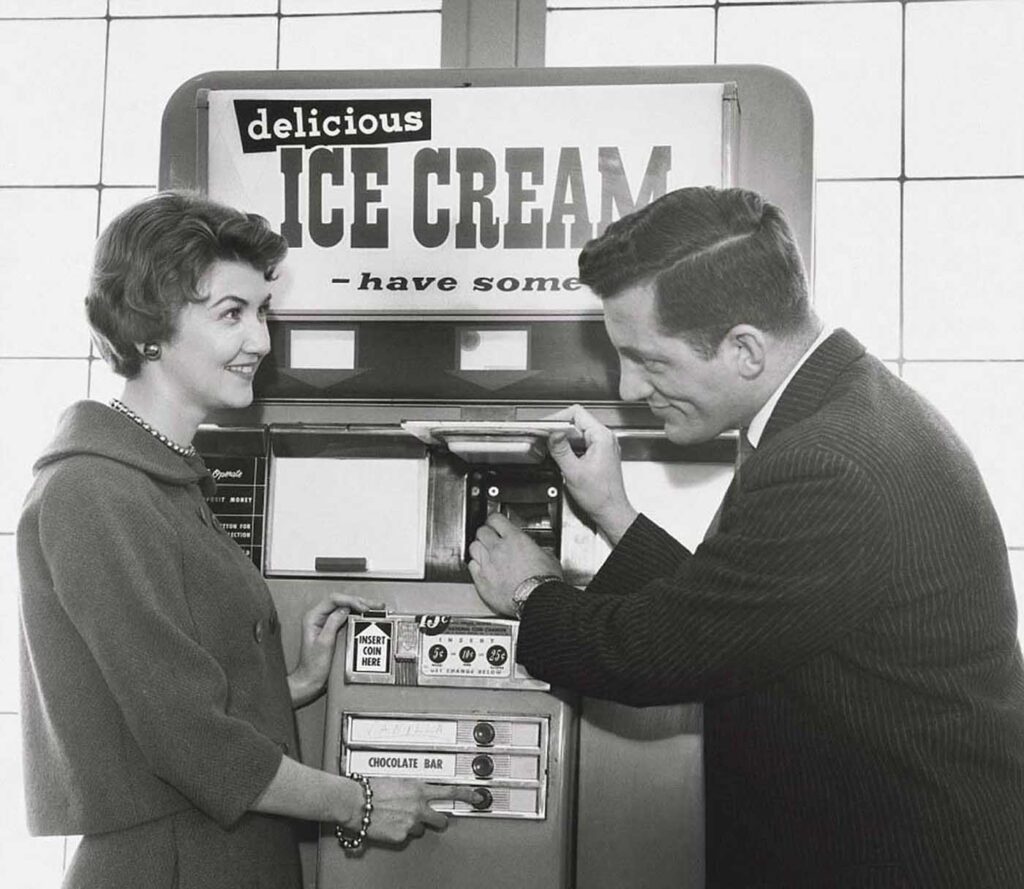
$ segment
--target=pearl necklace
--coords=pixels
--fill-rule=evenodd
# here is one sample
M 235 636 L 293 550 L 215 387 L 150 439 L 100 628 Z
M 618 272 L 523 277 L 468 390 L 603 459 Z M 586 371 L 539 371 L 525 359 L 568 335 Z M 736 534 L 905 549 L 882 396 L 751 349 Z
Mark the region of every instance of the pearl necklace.
M 173 441 L 149 424 L 119 400 L 115 398 L 109 402 L 110 407 L 124 415 L 148 432 L 175 453 L 186 458 L 195 456 L 197 452 L 193 444 L 186 447 L 180 445 Z

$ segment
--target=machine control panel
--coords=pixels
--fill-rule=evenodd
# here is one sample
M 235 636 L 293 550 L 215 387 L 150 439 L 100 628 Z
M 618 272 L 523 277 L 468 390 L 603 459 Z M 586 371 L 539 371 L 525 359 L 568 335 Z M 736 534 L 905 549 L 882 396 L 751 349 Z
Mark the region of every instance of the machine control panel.
M 466 476 L 466 515 L 465 558 L 469 559 L 469 546 L 475 538 L 478 529 L 492 513 L 498 512 L 506 516 L 540 546 L 558 557 L 561 551 L 563 484 L 560 472 L 552 465 L 510 465 L 473 468 Z
M 368 612 L 348 620 L 345 683 L 544 690 L 550 685 L 533 678 L 516 662 L 515 651 L 519 622 L 500 618 L 435 615 L 405 615 L 382 612 Z
M 343 719 L 341 761 L 343 771 L 373 776 L 412 778 L 468 785 L 481 792 L 482 800 L 473 805 L 458 801 L 434 803 L 437 809 L 459 815 L 539 819 L 545 818 L 549 724 L 547 717 L 507 714 L 460 714 L 346 713 Z

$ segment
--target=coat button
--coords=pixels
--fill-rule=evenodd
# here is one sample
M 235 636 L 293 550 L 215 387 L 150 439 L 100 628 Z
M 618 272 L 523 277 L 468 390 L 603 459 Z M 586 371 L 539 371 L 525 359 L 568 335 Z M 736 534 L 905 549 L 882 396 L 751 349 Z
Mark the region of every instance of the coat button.
M 262 643 L 265 631 L 264 621 L 261 619 L 254 622 L 253 627 L 253 635 L 256 642 L 258 644 Z
M 287 756 L 290 752 L 290 746 L 288 742 L 282 741 L 279 745 L 282 752 Z

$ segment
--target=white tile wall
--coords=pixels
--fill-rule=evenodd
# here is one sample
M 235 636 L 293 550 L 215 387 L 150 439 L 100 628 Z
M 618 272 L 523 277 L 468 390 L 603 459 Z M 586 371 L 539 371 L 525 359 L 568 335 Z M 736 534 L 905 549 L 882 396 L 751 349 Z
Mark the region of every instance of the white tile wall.
M 93 400 L 108 403 L 111 399 L 122 395 L 125 379 L 114 373 L 106 362 L 99 358 L 94 358 L 90 364 L 89 372 L 88 397 Z
M 900 185 L 895 182 L 819 182 L 816 194 L 815 307 L 826 323 L 847 328 L 877 356 L 884 359 L 898 358 L 900 353 Z
M 719 10 L 718 63 L 764 63 L 785 70 L 802 84 L 812 101 L 815 119 L 815 167 L 818 177 L 892 177 L 900 173 L 900 133 L 901 3 L 835 3 L 822 5 L 729 7 Z
M 4 285 L 0 291 L 0 357 L 85 357 L 89 355 L 89 336 L 83 304 L 97 229 L 98 192 L 95 188 L 7 189 L 0 187 L 0 265 L 4 270 Z
M 87 397 L 88 359 L 16 359 L 0 360 L 0 410 L 5 419 L 4 434 L 0 436 L 0 466 L 4 467 L 4 483 L 0 488 L 0 532 L 14 532 L 23 501 L 31 482 L 31 466 L 52 437 L 60 414 L 72 402 Z
M 1008 546 L 1024 547 L 1024 474 L 1021 470 L 1021 440 L 1022 420 L 1020 406 L 1024 404 L 1024 362 L 989 362 L 966 363 L 912 363 L 904 366 L 903 378 L 933 403 L 952 424 L 974 455 L 1000 517 Z
M 281 11 L 283 15 L 312 14 L 380 12 L 383 4 L 377 0 L 281 0 Z M 441 0 L 389 0 L 386 5 L 389 11 L 441 11 Z
M 102 231 L 119 213 L 139 201 L 155 193 L 157 189 L 153 187 L 140 188 L 123 187 L 108 187 L 101 190 L 98 232 Z
M 177 87 L 193 76 L 212 70 L 231 69 L 275 69 L 277 53 L 277 19 L 272 17 L 214 18 L 114 20 L 110 26 L 103 173 L 104 184 L 153 185 L 157 182 L 161 118 L 165 105 Z
M 646 9 L 555 10 L 548 14 L 546 42 L 546 65 L 550 67 L 571 66 L 656 65 L 681 64 L 701 65 L 714 63 L 715 13 L 710 9 L 656 8 Z
M 17 715 L 5 714 L 0 716 L 0 861 L 3 867 L 3 885 L 9 889 L 58 889 L 61 883 L 64 854 L 64 837 L 29 838 L 26 828 L 20 747 L 20 721 Z
M 440 66 L 441 18 L 440 14 L 397 13 L 386 15 L 361 15 L 317 17 L 300 17 L 282 20 L 281 28 L 280 68 L 285 69 L 326 70 L 385 68 L 436 68 Z
M 102 124 L 104 59 L 106 24 L 103 20 L 68 20 L 60 21 L 0 21 L 0 58 L 3 64 L 0 79 L 0 107 L 4 108 L 3 140 L 0 152 L 0 185 L 25 184 L 96 184 L 99 180 L 100 137 Z
M 670 2 L 663 0 L 549 0 L 548 7 L 549 11 L 566 9 L 615 8 L 638 8 L 642 9 L 654 7 L 710 5 L 714 5 L 715 0 L 674 0 Z
M 906 171 L 909 176 L 1024 175 L 1024 105 L 1019 94 L 1024 71 L 1024 2 L 973 2 L 912 3 L 907 5 L 906 58 Z
M 107 0 L 0 0 L 0 18 L 45 18 L 68 17 L 104 17 L 107 9 Z
M 18 591 L 19 587 L 14 535 L 4 534 L 0 536 L 0 715 L 19 712 L 18 661 L 18 630 L 19 626 L 18 607 Z
M 1020 359 L 1024 322 L 1024 179 L 908 182 L 905 187 L 904 244 L 905 357 L 913 359 Z
M 277 0 L 110 0 L 110 15 L 116 17 L 215 15 L 246 14 L 276 14 L 278 5 Z

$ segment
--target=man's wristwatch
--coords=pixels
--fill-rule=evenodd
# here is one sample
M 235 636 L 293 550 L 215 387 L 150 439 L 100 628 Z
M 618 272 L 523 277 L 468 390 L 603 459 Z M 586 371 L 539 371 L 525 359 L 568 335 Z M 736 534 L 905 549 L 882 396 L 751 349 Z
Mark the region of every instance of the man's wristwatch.
M 550 581 L 562 581 L 561 577 L 551 574 L 544 575 L 533 575 L 520 582 L 512 593 L 511 601 L 514 618 L 519 619 L 528 598 L 537 587 Z

